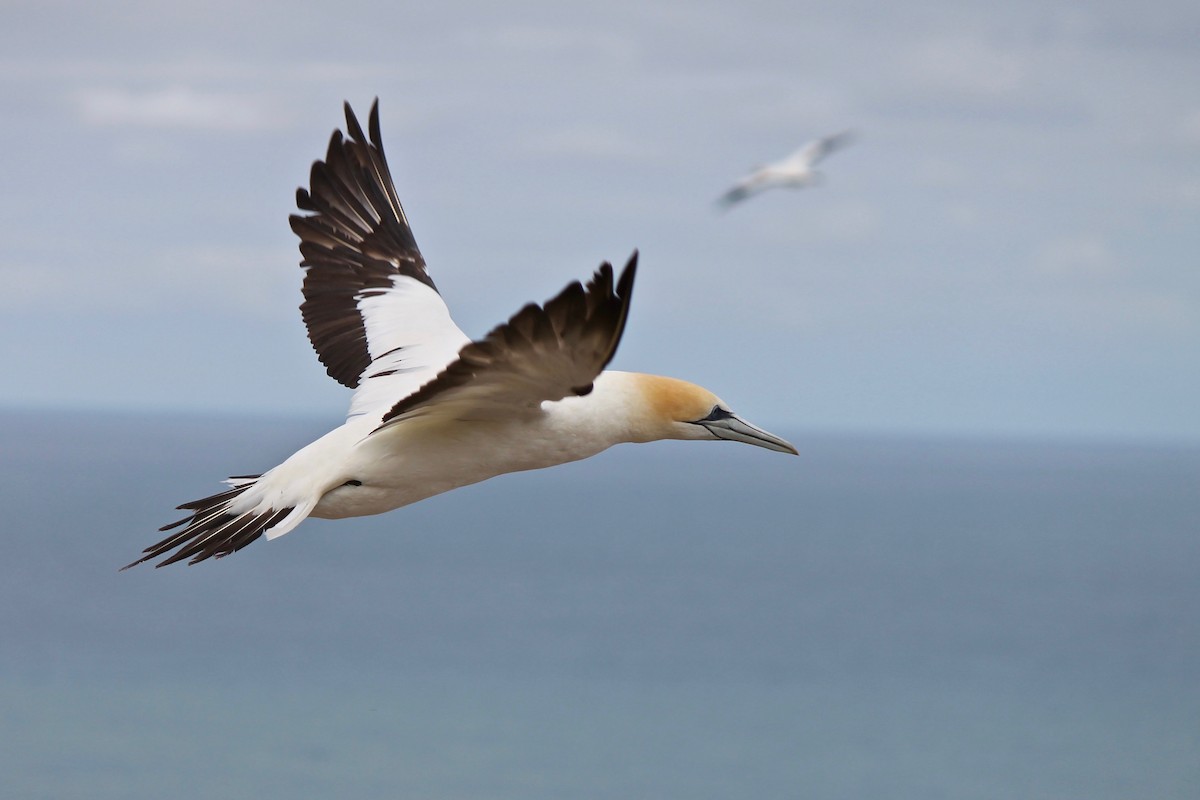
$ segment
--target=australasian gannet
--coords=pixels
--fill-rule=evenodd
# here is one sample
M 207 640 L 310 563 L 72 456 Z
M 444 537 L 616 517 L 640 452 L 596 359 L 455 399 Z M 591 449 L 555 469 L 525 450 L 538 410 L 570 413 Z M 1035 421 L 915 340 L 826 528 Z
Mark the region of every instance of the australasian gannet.
M 455 325 L 426 268 L 398 198 L 383 151 L 376 100 L 370 112 L 368 140 L 348 103 L 345 107 L 347 137 L 335 129 L 325 159 L 312 164 L 309 189 L 296 191 L 300 213 L 289 218 L 299 239 L 305 273 L 301 311 L 312 346 L 331 377 L 354 390 L 347 421 L 261 475 L 228 478 L 226 491 L 179 506 L 188 516 L 160 530 L 183 528 L 148 548 L 129 567 L 166 555 L 157 567 L 190 558 L 190 564 L 236 552 L 264 534 L 269 540 L 286 534 L 307 517 L 338 518 L 377 514 L 505 473 L 541 468 L 590 457 L 616 444 L 666 439 L 739 441 L 795 455 L 793 445 L 742 420 L 711 392 L 685 381 L 653 375 L 603 370 L 614 355 L 627 318 L 637 262 L 636 250 L 616 281 L 611 265 L 604 262 L 585 286 L 575 281 L 543 305 L 529 304 L 481 340 L 472 341 Z
M 737 182 L 718 199 L 718 206 L 727 208 L 755 194 L 770 188 L 785 187 L 799 188 L 818 183 L 823 175 L 814 169 L 815 165 L 835 150 L 845 146 L 853 140 L 853 134 L 848 130 L 809 142 L 782 160 L 756 168 Z

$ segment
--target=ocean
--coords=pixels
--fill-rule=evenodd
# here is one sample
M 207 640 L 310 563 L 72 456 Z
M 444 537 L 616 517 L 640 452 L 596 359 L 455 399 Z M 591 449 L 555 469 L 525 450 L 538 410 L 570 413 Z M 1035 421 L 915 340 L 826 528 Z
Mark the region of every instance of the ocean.
M 0 412 L 0 797 L 24 799 L 355 798 L 635 799 L 797 798 L 897 800 L 1196 798 L 1200 786 L 1200 446 L 836 435 L 783 431 L 802 451 L 799 458 L 728 443 L 625 445 L 583 463 L 496 479 L 371 519 L 307 522 L 286 536 L 198 566 L 120 571 L 176 517 L 175 504 L 217 491 L 221 477 L 261 471 L 339 421 L 12 411 Z

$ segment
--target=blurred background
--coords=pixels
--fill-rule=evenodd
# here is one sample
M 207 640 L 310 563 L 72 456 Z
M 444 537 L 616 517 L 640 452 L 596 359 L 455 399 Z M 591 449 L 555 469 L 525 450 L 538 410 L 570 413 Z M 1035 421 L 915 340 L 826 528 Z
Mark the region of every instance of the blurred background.
M 0 544 L 0 768 L 8 796 L 70 798 L 729 798 L 1193 798 L 1200 778 L 1200 224 L 1200 11 L 1194 3 L 631 3 L 351 3 L 7 3 L 0 28 L 0 130 L 6 189 L 0 196 Z M 183 502 L 216 491 L 223 476 L 263 471 L 342 420 L 350 395 L 319 367 L 299 317 L 301 269 L 286 217 L 349 100 L 362 116 L 379 96 L 384 144 L 419 245 L 461 329 L 475 336 L 596 267 L 641 251 L 636 301 L 614 367 L 683 377 L 711 388 L 750 419 L 798 444 L 799 459 L 724 445 L 624 447 L 557 470 L 503 477 L 376 518 L 319 522 L 212 564 L 119 573 Z M 768 192 L 721 212 L 714 201 L 742 175 L 814 138 L 850 128 L 856 141 L 823 161 L 821 186 Z
M 643 254 L 636 306 L 616 367 L 684 376 L 712 388 L 755 420 L 821 429 L 1198 438 L 1200 397 L 1200 92 L 1200 14 L 1192 3 L 1163 1 L 1135 8 L 1123 3 L 713 3 L 508 4 L 300 3 L 39 3 L 8 6 L 0 65 L 6 181 L 0 216 L 0 353 L 7 368 L 0 403 L 338 413 L 346 398 L 312 360 L 298 315 L 300 270 L 286 216 L 349 99 L 363 116 L 378 95 L 385 145 L 418 241 L 461 328 L 479 336 L 528 301 L 545 299 L 604 260 L 623 261 L 636 246 Z M 721 216 L 713 202 L 737 177 L 815 137 L 848 128 L 860 138 L 822 164 L 827 180 L 815 190 L 766 194 Z

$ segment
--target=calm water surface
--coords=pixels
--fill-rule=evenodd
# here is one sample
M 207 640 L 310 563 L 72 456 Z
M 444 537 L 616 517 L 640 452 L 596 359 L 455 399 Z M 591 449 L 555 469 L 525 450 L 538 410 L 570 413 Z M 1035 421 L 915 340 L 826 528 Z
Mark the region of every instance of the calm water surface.
M 0 495 L 4 508 L 0 596 L 0 781 L 11 798 L 514 798 L 913 798 L 1195 798 L 1200 777 L 1200 447 L 793 436 L 800 459 L 728 444 L 624 446 L 583 464 L 494 480 L 373 519 L 307 522 L 288 536 L 197 567 L 118 571 L 170 521 L 174 504 L 216 491 L 220 477 L 265 469 L 326 428 L 323 422 L 12 412 L 0 414 Z

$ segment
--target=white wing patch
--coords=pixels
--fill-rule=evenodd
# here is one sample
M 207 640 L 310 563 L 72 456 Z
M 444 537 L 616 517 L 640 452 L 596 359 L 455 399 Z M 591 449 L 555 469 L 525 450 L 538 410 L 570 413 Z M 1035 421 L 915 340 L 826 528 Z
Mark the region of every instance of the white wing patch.
M 391 277 L 392 287 L 382 291 L 366 291 L 358 296 L 358 306 L 363 319 L 371 362 L 361 376 L 350 406 L 349 417 L 391 407 L 430 380 L 457 357 L 459 350 L 470 341 L 453 321 L 440 294 L 424 283 L 408 276 L 398 274 Z

